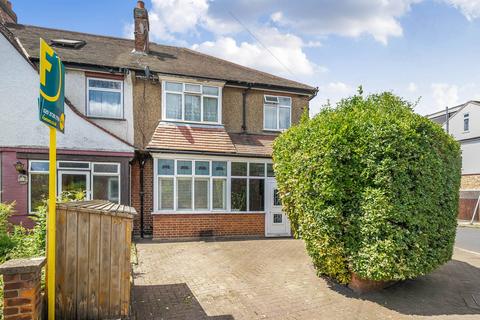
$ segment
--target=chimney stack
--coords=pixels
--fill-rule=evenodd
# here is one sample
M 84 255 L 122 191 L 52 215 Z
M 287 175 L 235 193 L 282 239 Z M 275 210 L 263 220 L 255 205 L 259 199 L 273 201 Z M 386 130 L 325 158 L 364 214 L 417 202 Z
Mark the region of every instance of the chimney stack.
M 0 0 L 0 23 L 4 24 L 9 23 L 17 23 L 17 17 L 13 10 L 11 1 L 6 0 Z
M 137 5 L 134 11 L 134 27 L 135 45 L 134 52 L 140 53 L 147 54 L 149 50 L 149 25 L 148 12 L 145 8 L 144 1 L 137 1 Z

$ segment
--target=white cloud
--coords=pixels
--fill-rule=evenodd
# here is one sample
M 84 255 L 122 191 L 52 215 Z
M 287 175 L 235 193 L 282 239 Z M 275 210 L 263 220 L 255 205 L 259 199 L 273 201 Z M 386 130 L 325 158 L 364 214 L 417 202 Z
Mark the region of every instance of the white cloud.
M 417 83 L 411 82 L 408 84 L 407 91 L 411 93 L 415 93 L 418 89 L 418 88 L 416 84 Z
M 480 1 L 478 0 L 443 0 L 447 3 L 453 6 L 461 11 L 469 21 L 473 20 L 477 18 L 480 18 Z
M 317 72 L 321 72 L 325 71 L 323 67 L 318 66 L 309 60 L 301 48 L 305 45 L 302 39 L 294 35 L 280 33 L 276 28 L 261 28 L 256 35 L 267 50 L 261 44 L 254 42 L 237 42 L 233 37 L 222 36 L 214 41 L 208 41 L 193 45 L 192 49 L 208 54 L 212 55 L 267 72 L 273 73 L 287 77 L 311 75 Z
M 431 87 L 433 100 L 437 107 L 438 108 L 442 108 L 447 106 L 452 107 L 459 104 L 459 94 L 458 96 L 459 91 L 457 85 L 452 85 L 444 83 L 435 83 L 431 85 Z

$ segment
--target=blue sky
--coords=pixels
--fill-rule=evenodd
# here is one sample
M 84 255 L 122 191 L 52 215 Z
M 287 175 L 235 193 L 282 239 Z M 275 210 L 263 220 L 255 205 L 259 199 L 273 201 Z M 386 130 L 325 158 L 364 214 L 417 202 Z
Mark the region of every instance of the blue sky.
M 184 46 L 278 75 L 320 87 L 318 96 L 312 103 L 312 112 L 317 112 L 325 101 L 335 102 L 354 93 L 360 84 L 366 92 L 392 91 L 412 101 L 420 99 L 416 111 L 424 114 L 475 99 L 480 99 L 480 0 L 303 0 L 299 1 L 277 0 L 146 0 L 146 6 L 150 13 L 152 42 Z M 20 23 L 122 37 L 132 37 L 133 8 L 137 1 L 129 0 L 76 1 L 56 0 L 31 1 L 12 0 Z

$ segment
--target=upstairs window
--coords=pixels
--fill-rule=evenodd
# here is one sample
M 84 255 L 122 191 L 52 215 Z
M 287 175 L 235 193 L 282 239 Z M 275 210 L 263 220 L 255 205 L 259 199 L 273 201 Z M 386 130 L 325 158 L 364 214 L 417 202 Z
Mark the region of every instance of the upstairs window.
M 464 117 L 463 130 L 464 132 L 468 132 L 469 130 L 469 113 L 467 113 L 463 115 Z
M 87 116 L 103 118 L 119 119 L 123 119 L 123 81 L 117 80 L 93 78 L 87 78 Z
M 164 82 L 163 111 L 163 119 L 168 120 L 203 123 L 214 123 L 216 124 L 221 122 L 220 115 L 220 88 L 218 87 L 196 84 L 173 82 Z
M 287 129 L 291 126 L 291 97 L 264 95 L 264 130 L 270 130 L 279 131 Z

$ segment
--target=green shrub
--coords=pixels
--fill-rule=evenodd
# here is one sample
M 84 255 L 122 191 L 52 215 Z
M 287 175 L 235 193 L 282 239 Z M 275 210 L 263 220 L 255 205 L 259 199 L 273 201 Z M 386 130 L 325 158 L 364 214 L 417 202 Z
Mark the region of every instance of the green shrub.
M 290 218 L 295 235 L 304 239 L 307 249 L 319 273 L 335 278 L 341 283 L 348 283 L 353 272 L 366 279 L 379 280 L 401 280 L 415 277 L 429 272 L 451 259 L 455 235 L 460 180 L 461 160 L 459 144 L 436 124 L 412 111 L 412 105 L 389 92 L 364 98 L 359 95 L 343 100 L 334 108 L 328 106 L 312 119 L 306 119 L 283 134 L 275 141 L 273 155 L 275 172 L 284 209 Z

